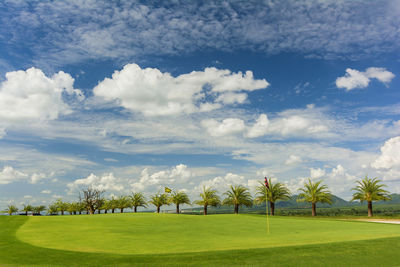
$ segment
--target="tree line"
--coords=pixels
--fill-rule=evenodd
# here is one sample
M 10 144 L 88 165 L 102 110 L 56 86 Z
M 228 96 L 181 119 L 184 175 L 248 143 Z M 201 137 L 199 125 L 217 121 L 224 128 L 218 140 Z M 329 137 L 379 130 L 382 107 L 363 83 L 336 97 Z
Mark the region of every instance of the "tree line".
M 256 193 L 254 199 L 251 195 L 249 189 L 241 185 L 231 185 L 229 190 L 223 193 L 224 199 L 219 198 L 218 191 L 210 187 L 203 187 L 198 200 L 191 202 L 186 192 L 180 191 L 169 193 L 159 193 L 151 195 L 148 201 L 143 193 L 137 192 L 128 196 L 112 197 L 109 200 L 103 197 L 104 191 L 93 188 L 89 188 L 82 190 L 79 195 L 79 200 L 75 202 L 65 202 L 60 199 L 46 207 L 42 205 L 38 206 L 24 205 L 20 211 L 15 205 L 9 205 L 6 211 L 9 215 L 22 211 L 27 216 L 29 212 L 33 215 L 38 214 L 46 210 L 48 215 L 55 215 L 59 214 L 64 215 L 66 211 L 71 215 L 75 215 L 84 213 L 89 214 L 102 213 L 114 213 L 117 209 L 122 214 L 126 208 L 130 208 L 136 213 L 139 207 L 146 208 L 150 204 L 156 207 L 156 212 L 159 213 L 162 206 L 167 205 L 175 205 L 176 209 L 176 213 L 180 214 L 180 205 L 186 204 L 189 205 L 195 204 L 203 207 L 203 214 L 207 215 L 208 207 L 211 206 L 229 205 L 234 207 L 234 213 L 238 215 L 240 206 L 245 206 L 250 207 L 255 204 L 269 203 L 270 212 L 271 216 L 275 214 L 275 203 L 280 200 L 288 200 L 291 196 L 290 192 L 285 184 L 278 182 L 273 184 L 271 179 L 265 178 L 265 183 L 260 182 L 256 189 Z M 372 201 L 390 200 L 389 192 L 382 188 L 386 186 L 377 178 L 370 178 L 366 177 L 358 181 L 356 187 L 351 189 L 354 191 L 352 201 L 367 202 L 368 210 L 368 217 L 373 217 Z M 327 185 L 322 184 L 322 180 L 314 182 L 309 178 L 304 184 L 302 188 L 299 188 L 298 202 L 306 202 L 311 203 L 311 213 L 313 217 L 317 215 L 316 208 L 318 203 L 327 203 L 332 204 L 332 194 L 328 189 Z

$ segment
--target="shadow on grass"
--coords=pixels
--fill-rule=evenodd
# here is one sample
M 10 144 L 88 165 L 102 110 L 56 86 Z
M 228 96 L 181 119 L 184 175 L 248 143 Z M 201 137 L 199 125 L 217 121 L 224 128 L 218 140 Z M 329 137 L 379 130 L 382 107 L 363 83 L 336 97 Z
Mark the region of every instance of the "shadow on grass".
M 23 225 L 28 218 L 23 216 L 1 216 L 0 221 L 0 265 L 33 266 L 178 266 L 277 266 L 367 266 L 399 266 L 400 238 L 392 238 L 314 245 L 257 249 L 251 249 L 220 251 L 215 251 L 196 253 L 168 254 L 164 255 L 157 254 L 135 255 L 125 255 L 102 253 L 88 253 L 58 250 L 36 247 L 18 240 L 15 235 L 18 228 Z

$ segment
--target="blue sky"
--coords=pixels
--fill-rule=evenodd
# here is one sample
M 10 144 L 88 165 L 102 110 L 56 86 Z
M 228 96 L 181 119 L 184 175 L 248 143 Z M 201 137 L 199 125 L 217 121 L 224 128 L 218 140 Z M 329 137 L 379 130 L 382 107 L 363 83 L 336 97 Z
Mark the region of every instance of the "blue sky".
M 242 184 L 253 190 L 259 180 L 267 176 L 287 184 L 294 194 L 308 177 L 316 180 L 323 179 L 333 193 L 348 199 L 356 180 L 367 175 L 382 178 L 390 191 L 400 193 L 400 76 L 400 1 L 207 1 L 203 3 L 167 1 L 162 5 L 148 1 L 2 1 L 0 8 L 0 209 L 10 203 L 49 203 L 60 197 L 67 200 L 75 199 L 80 188 L 90 186 L 106 190 L 106 196 L 126 194 L 135 191 L 155 193 L 165 186 L 178 190 L 185 190 L 194 198 L 202 186 L 213 186 L 222 193 L 232 184 Z

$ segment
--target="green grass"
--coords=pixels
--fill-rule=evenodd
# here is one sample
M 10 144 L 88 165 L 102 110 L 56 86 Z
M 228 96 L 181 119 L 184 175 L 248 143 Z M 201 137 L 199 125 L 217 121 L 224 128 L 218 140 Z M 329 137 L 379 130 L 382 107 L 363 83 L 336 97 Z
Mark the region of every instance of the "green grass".
M 342 221 L 326 219 L 280 217 L 271 218 L 271 234 L 266 236 L 265 216 L 251 215 L 225 215 L 203 216 L 138 214 L 115 214 L 113 215 L 36 217 L 6 216 L 0 217 L 0 265 L 70 265 L 110 266 L 115 265 L 164 266 L 174 265 L 207 266 L 253 266 L 257 265 L 284 266 L 296 265 L 301 266 L 321 265 L 334 266 L 342 265 L 363 266 L 381 265 L 386 266 L 399 266 L 398 257 L 400 250 L 400 225 L 389 225 L 373 223 Z

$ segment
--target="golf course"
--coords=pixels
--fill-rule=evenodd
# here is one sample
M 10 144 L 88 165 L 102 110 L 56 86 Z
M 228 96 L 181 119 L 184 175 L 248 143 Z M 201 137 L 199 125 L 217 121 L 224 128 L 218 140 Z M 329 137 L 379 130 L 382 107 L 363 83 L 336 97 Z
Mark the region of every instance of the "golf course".
M 140 213 L 128 213 L 124 214 L 106 214 L 90 216 L 0 216 L 0 265 L 13 266 L 29 265 L 44 266 L 105 266 L 110 265 L 167 266 L 171 265 L 208 266 L 289 266 L 295 264 L 299 266 L 317 266 L 323 264 L 329 266 L 349 265 L 356 266 L 395 266 L 399 264 L 398 255 L 400 251 L 400 225 L 322 218 L 292 217 L 270 217 L 270 231 L 268 235 L 265 215 L 237 215 L 229 214 L 208 216 Z

